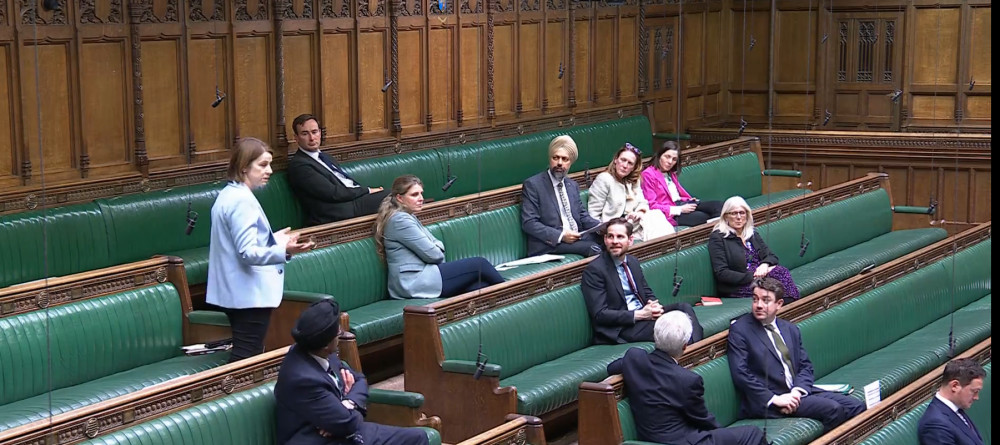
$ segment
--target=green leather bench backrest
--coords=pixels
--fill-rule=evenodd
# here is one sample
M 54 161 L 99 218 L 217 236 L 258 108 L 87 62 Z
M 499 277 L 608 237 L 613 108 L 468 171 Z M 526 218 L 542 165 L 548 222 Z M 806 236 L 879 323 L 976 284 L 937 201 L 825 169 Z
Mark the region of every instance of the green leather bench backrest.
M 526 242 L 520 223 L 521 205 L 516 205 L 432 224 L 429 228 L 446 246 L 445 254 L 448 261 L 478 256 L 484 257 L 494 265 L 527 257 Z
M 678 302 L 685 302 L 693 304 L 699 301 L 701 296 L 716 296 L 716 285 L 706 243 L 680 251 L 679 254 L 666 255 L 642 263 L 643 272 L 648 284 L 663 304 Z M 678 275 L 683 278 L 682 287 L 676 299 L 672 297 L 675 262 Z
M 623 435 L 623 440 L 638 440 L 638 437 L 634 417 L 630 405 L 629 399 L 626 397 L 618 401 L 616 405 L 619 420 Z
M 739 419 L 739 398 L 732 380 L 727 356 L 723 356 L 696 367 L 691 370 L 702 376 L 706 390 L 704 396 L 707 409 L 713 414 L 721 425 L 730 425 Z
M 0 217 L 0 288 L 43 278 L 67 275 L 81 271 L 106 267 L 112 264 L 108 247 L 108 238 L 105 223 L 96 204 L 89 203 L 1 216 Z
M 735 194 L 747 198 L 762 195 L 762 186 L 760 166 L 755 151 L 717 159 L 683 168 L 678 178 L 683 186 L 691 195 L 703 200 L 713 200 L 724 201 Z
M 387 298 L 387 285 L 386 266 L 378 256 L 372 238 L 365 239 L 339 244 L 297 255 L 285 266 L 285 289 L 329 294 L 338 302 L 342 310 L 349 310 L 379 301 Z
M 274 410 L 276 406 L 272 382 L 247 390 L 197 405 L 181 411 L 141 423 L 119 431 L 87 441 L 83 445 L 273 445 L 276 439 Z
M 628 141 L 648 155 L 652 155 L 652 139 L 650 123 L 644 115 L 592 124 L 464 145 L 447 147 L 440 150 L 442 168 L 446 174 L 450 163 L 452 173 L 460 177 L 450 189 L 439 196 L 446 197 L 461 196 L 519 184 L 529 177 L 544 170 L 548 164 L 548 146 L 553 137 L 568 134 L 577 142 L 580 158 L 571 166 L 571 171 L 580 171 L 586 168 L 597 168 L 607 165 L 616 151 Z M 433 193 L 440 193 L 440 188 Z
M 813 316 L 799 324 L 803 337 L 804 345 L 810 356 L 817 377 L 825 375 L 926 325 L 989 294 L 991 290 L 991 239 L 959 252 L 954 258 L 946 258 Z
M 865 242 L 890 232 L 892 228 L 892 214 L 888 195 L 883 188 L 853 197 L 811 210 L 803 214 L 785 218 L 759 227 L 759 232 L 769 247 L 779 258 L 781 265 L 792 269 L 814 261 L 825 256 Z M 799 256 L 803 228 L 810 243 L 804 256 Z M 757 212 L 754 218 L 764 219 L 764 212 Z
M 305 219 L 303 210 L 295 197 L 288 182 L 285 170 L 272 174 L 266 187 L 253 191 L 267 216 L 272 229 L 279 230 L 289 226 L 294 229 L 303 228 Z
M 172 284 L 166 283 L 153 286 L 59 306 L 0 319 L 0 390 L 0 406 L 57 389 L 75 385 L 179 355 L 182 342 L 182 313 L 179 295 Z
M 97 200 L 107 227 L 109 240 L 108 248 L 115 264 L 141 260 L 159 254 L 208 246 L 211 232 L 211 208 L 224 183 L 217 182 L 160 191 Z M 189 202 L 192 210 L 198 213 L 198 221 L 190 236 L 185 234 L 187 224 L 186 213 Z
M 868 445 L 910 445 L 919 443 L 918 432 L 919 420 L 923 415 L 930 400 L 927 401 L 901 416 L 867 438 L 861 443 Z M 986 371 L 986 375 L 980 397 L 966 413 L 972 418 L 985 443 L 991 443 L 991 363 L 987 363 L 984 367 Z
M 506 378 L 519 373 L 532 366 L 553 360 L 567 354 L 590 346 L 592 334 L 590 319 L 579 286 L 570 286 L 441 327 L 440 332 L 445 360 L 476 361 L 481 329 L 482 352 L 489 357 L 489 362 L 501 366 L 501 378 Z
M 406 174 L 412 174 L 418 176 L 423 182 L 424 198 L 439 200 L 445 198 L 445 193 L 440 189 L 445 181 L 444 177 L 445 173 L 439 156 L 433 149 L 364 160 L 343 163 L 343 168 L 357 181 L 369 187 L 383 187 L 388 190 L 391 186 L 396 177 Z

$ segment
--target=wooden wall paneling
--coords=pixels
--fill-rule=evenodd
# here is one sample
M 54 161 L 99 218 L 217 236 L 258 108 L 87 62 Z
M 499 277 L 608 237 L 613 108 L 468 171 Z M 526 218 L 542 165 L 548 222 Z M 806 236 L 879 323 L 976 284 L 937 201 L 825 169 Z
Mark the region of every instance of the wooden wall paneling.
M 553 111 L 560 111 L 566 108 L 568 99 L 567 93 L 571 74 L 568 39 L 569 27 L 567 23 L 569 13 L 566 4 L 571 2 L 567 0 L 546 1 L 543 35 L 544 49 L 542 57 L 541 71 L 543 96 L 541 106 L 541 110 L 543 114 Z
M 568 0 L 568 6 L 567 33 L 566 44 L 568 47 L 568 54 L 566 58 L 566 70 L 568 78 L 567 106 L 571 110 L 577 106 L 577 97 L 576 95 L 578 70 L 586 70 L 589 66 L 585 64 L 578 66 L 577 61 L 577 45 L 576 41 L 578 33 L 577 34 L 576 4 L 572 0 Z
M 958 51 L 960 44 L 960 34 L 959 29 L 961 16 L 959 7 L 938 7 L 931 8 L 913 8 L 915 31 L 910 46 L 913 57 L 911 67 L 913 74 L 910 87 L 912 98 L 910 112 L 910 124 L 916 126 L 926 125 L 933 126 L 944 126 L 953 125 L 958 86 Z
M 28 161 L 27 180 L 33 182 L 41 178 L 43 172 L 48 181 L 64 180 L 77 176 L 73 170 L 75 166 L 74 153 L 74 118 L 72 114 L 73 104 L 71 85 L 73 81 L 72 56 L 72 40 L 45 29 L 46 37 L 39 36 L 39 40 L 25 39 L 26 45 L 21 53 L 20 68 L 23 86 L 21 93 L 23 126 L 25 130 L 24 159 Z M 38 68 L 36 74 L 36 54 Z M 41 114 L 42 122 L 37 119 Z
M 398 40 L 397 51 L 398 66 L 397 78 L 399 94 L 398 99 L 398 118 L 401 131 L 406 132 L 422 132 L 426 130 L 424 104 L 428 80 L 424 76 L 425 70 L 424 65 L 426 58 L 424 53 L 426 46 L 424 42 L 427 38 L 424 19 L 420 17 L 409 17 L 400 15 L 397 19 Z M 401 2 L 400 11 L 407 10 L 406 5 Z
M 193 35 L 189 47 L 189 104 L 191 116 L 191 132 L 197 147 L 194 158 L 202 161 L 208 155 L 226 150 L 229 146 L 230 138 L 226 133 L 227 127 L 226 106 L 210 107 L 216 96 L 216 86 L 223 92 L 230 90 L 225 83 L 226 62 L 224 57 L 227 35 L 224 31 L 224 23 L 220 21 L 217 29 Z
M 971 8 L 970 15 L 969 37 L 968 66 L 968 77 L 960 80 L 960 84 L 964 83 L 967 97 L 965 112 L 965 118 L 974 122 L 983 122 L 988 125 L 991 119 L 991 9 L 988 5 Z
M 518 116 L 528 116 L 541 109 L 542 100 L 545 95 L 543 79 L 545 75 L 545 63 L 546 43 L 544 39 L 545 17 L 539 4 L 535 2 L 535 9 L 519 8 L 517 34 L 517 63 L 518 67 L 516 92 L 517 100 L 515 107 Z
M 429 102 L 428 113 L 431 118 L 431 129 L 440 129 L 453 128 L 457 125 L 455 118 L 457 109 L 455 105 L 457 61 L 455 50 L 457 37 L 457 30 L 454 19 L 451 24 L 447 23 L 447 17 L 433 14 L 428 14 L 429 31 L 428 35 L 429 71 L 428 80 Z
M 589 58 L 590 72 L 590 88 L 589 102 L 593 105 L 614 103 L 614 83 L 613 74 L 616 61 L 615 43 L 617 34 L 616 24 L 617 20 L 617 8 L 613 4 L 609 7 L 599 7 L 595 4 L 588 32 L 590 52 Z
M 389 88 L 384 93 L 382 89 L 389 80 L 389 54 L 385 49 L 389 48 L 388 23 L 384 1 L 376 1 L 372 0 L 371 4 L 363 0 L 357 4 L 359 31 L 358 51 L 359 55 L 359 103 L 363 128 L 361 139 L 389 136 L 390 131 L 390 119 Z
M 299 20 L 291 20 L 287 19 L 282 20 L 284 28 L 283 34 L 284 68 L 284 84 L 286 133 L 291 146 L 295 145 L 294 138 L 290 126 L 293 119 L 297 116 L 305 113 L 322 115 L 322 109 L 317 98 L 319 78 L 318 60 L 313 56 L 317 53 L 315 33 Z
M 638 50 L 637 44 L 638 37 L 636 8 L 628 6 L 622 6 L 616 23 L 617 31 L 615 36 L 617 43 L 614 47 L 615 60 L 614 67 L 615 103 L 632 101 L 637 98 Z
M 691 11 L 695 8 L 688 8 L 683 11 L 680 23 L 680 31 L 678 35 L 678 45 L 681 50 L 678 56 L 680 61 L 678 69 L 679 80 L 678 88 L 682 93 L 678 96 L 684 98 L 682 125 L 683 129 L 693 125 L 700 125 L 705 115 L 706 86 L 705 73 L 705 65 L 707 50 L 705 37 L 707 12 L 703 9 Z
M 119 166 L 128 164 L 131 134 L 127 130 L 131 121 L 127 97 L 129 87 L 127 55 L 127 40 L 123 37 L 106 40 L 102 39 L 92 42 L 81 41 L 80 60 L 80 79 L 87 79 L 81 86 L 81 125 L 83 141 L 82 147 L 87 150 L 81 152 L 79 162 L 82 177 L 87 177 L 88 169 L 114 165 Z
M 741 116 L 752 125 L 767 122 L 768 84 L 768 41 L 770 16 L 768 5 L 753 4 L 747 5 L 737 5 L 733 3 L 730 25 L 733 30 L 731 44 L 734 50 L 730 70 L 731 75 L 729 88 L 730 104 L 729 113 L 737 123 Z
M 705 88 L 703 114 L 701 121 L 706 124 L 719 122 L 723 116 L 724 105 L 723 107 L 721 90 L 727 64 L 722 61 L 730 45 L 723 44 L 726 40 L 724 36 L 723 20 L 724 10 L 719 2 L 715 7 L 706 11 L 703 36 L 705 52 L 703 56 L 702 65 L 704 84 Z
M 772 53 L 774 57 L 774 111 L 775 120 L 808 126 L 812 123 L 817 88 L 816 69 L 819 56 L 816 43 L 818 13 L 816 9 L 776 11 L 775 30 L 775 47 Z
M 399 79 L 399 36 L 398 21 L 400 0 L 388 0 L 389 43 L 388 54 L 389 73 L 388 77 L 390 84 L 389 94 L 391 127 L 391 133 L 398 135 L 402 130 L 400 117 L 399 98 L 400 94 Z
M 19 114 L 17 110 L 19 101 L 16 100 L 14 76 L 15 72 L 12 68 L 11 60 L 16 60 L 13 49 L 16 43 L 12 42 L 13 28 L 7 22 L 0 22 L 0 100 L 4 105 L 0 110 L 0 187 L 4 188 L 16 186 L 18 182 L 17 177 L 18 145 L 17 129 L 15 121 Z
M 676 6 L 653 5 L 646 10 L 649 15 L 645 21 L 647 42 L 646 49 L 647 70 L 649 78 L 647 100 L 651 101 L 652 122 L 654 130 L 660 132 L 672 132 L 678 128 L 678 119 L 681 115 L 684 101 L 683 93 L 677 94 L 682 84 L 678 76 L 681 57 L 677 43 L 678 19 Z
M 515 93 L 515 86 L 518 76 L 518 52 L 519 47 L 516 42 L 516 13 L 507 11 L 501 12 L 493 11 L 493 58 L 492 69 L 493 89 L 493 118 L 508 119 L 514 117 L 516 100 Z M 491 109 L 487 109 L 488 115 Z
M 459 123 L 470 122 L 478 126 L 484 116 L 485 109 L 483 93 L 485 88 L 485 62 L 482 49 L 485 47 L 484 24 L 472 17 L 460 15 L 459 47 L 460 75 L 458 84 L 459 88 L 458 95 L 460 99 L 459 115 L 461 119 Z
M 145 175 L 151 170 L 167 169 L 190 163 L 194 148 L 193 139 L 184 136 L 190 134 L 188 125 L 189 109 L 187 58 L 186 6 L 175 1 L 166 0 L 152 3 L 129 2 L 132 49 L 132 112 L 134 128 L 132 134 L 134 148 L 131 159 L 137 171 Z

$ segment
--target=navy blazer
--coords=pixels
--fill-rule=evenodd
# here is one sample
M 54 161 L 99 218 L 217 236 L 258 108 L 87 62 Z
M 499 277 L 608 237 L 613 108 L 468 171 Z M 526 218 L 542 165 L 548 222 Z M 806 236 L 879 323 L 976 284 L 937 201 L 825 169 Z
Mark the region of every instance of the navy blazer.
M 920 418 L 918 428 L 918 435 L 921 445 L 983 445 L 984 442 L 977 429 L 966 426 L 962 419 L 943 402 L 933 396 L 922 417 Z M 971 419 L 969 420 L 971 426 Z
M 276 432 L 278 444 L 307 445 L 354 444 L 348 437 L 363 430 L 368 393 L 368 386 L 363 375 L 345 367 L 355 377 L 355 383 L 347 394 L 342 391 L 343 379 L 339 376 L 342 364 L 336 354 L 329 357 L 330 365 L 338 376 L 339 386 L 310 354 L 297 345 L 293 345 L 282 362 L 274 392 L 277 403 L 276 410 Z M 356 404 L 357 409 L 350 410 L 341 403 L 347 398 Z M 328 439 L 320 435 L 320 429 L 334 436 Z
M 747 271 L 746 249 L 740 237 L 733 235 L 724 236 L 721 232 L 713 230 L 710 234 L 708 242 L 709 255 L 717 286 L 717 293 L 721 298 L 734 293 L 741 287 L 750 284 L 754 277 L 754 270 Z M 762 264 L 778 265 L 779 259 L 768 247 L 756 229 L 749 241 L 755 250 L 755 254 Z
M 730 327 L 728 339 L 728 359 L 734 386 L 740 394 L 741 403 L 740 414 L 741 418 L 764 418 L 768 412 L 767 403 L 773 396 L 787 393 L 791 389 L 786 386 L 783 366 L 764 326 L 749 313 L 736 319 Z M 800 329 L 794 324 L 781 319 L 776 319 L 776 324 L 791 355 L 793 380 L 791 386 L 801 388 L 809 394 L 819 391 L 813 386 L 814 379 L 813 367 L 802 345 Z
M 369 194 L 369 189 L 362 184 L 356 188 L 347 187 L 327 168 L 314 160 L 300 148 L 289 159 L 287 170 L 289 184 L 307 215 L 306 225 L 310 226 L 357 217 L 353 201 Z M 326 154 L 321 152 L 319 156 L 321 160 L 337 165 L 333 158 Z
M 547 170 L 526 179 L 522 185 L 521 218 L 523 231 L 527 236 L 527 255 L 534 256 L 549 253 L 559 244 L 559 239 L 562 232 L 562 223 L 559 204 L 556 199 L 555 190 Z M 567 177 L 564 181 L 564 186 L 570 206 L 570 216 L 576 220 L 580 232 L 598 226 L 600 222 L 589 215 L 582 203 L 579 196 L 579 188 L 576 182 Z
M 658 350 L 648 353 L 639 348 L 630 348 L 625 356 L 609 364 L 607 370 L 609 375 L 624 374 L 625 388 L 635 420 L 635 424 L 639 439 L 643 441 L 676 444 L 698 444 L 710 431 L 722 427 L 707 409 L 704 399 L 704 382 L 701 376 L 679 365 L 667 353 Z
M 593 343 L 598 344 L 620 344 L 627 342 L 618 336 L 623 328 L 635 324 L 633 311 L 629 310 L 624 299 L 624 290 L 613 259 L 607 251 L 604 251 L 585 267 L 581 281 L 581 288 L 592 322 L 594 332 Z M 655 299 L 655 295 L 645 279 L 641 266 L 637 259 L 630 255 L 626 255 L 626 260 L 636 285 L 635 294 L 644 306 L 650 298 Z

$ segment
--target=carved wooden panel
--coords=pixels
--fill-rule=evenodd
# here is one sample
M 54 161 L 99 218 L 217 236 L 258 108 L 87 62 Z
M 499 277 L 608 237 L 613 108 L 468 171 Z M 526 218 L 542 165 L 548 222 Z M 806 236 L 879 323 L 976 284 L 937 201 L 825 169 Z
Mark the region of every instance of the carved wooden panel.
M 183 124 L 181 119 L 182 97 L 181 91 L 182 77 L 177 65 L 181 50 L 181 43 L 176 40 L 162 40 L 143 42 L 141 48 L 143 61 L 151 67 L 171 67 L 171 69 L 148 69 L 143 71 L 143 100 L 156 106 L 144 107 L 145 120 L 155 124 L 146 126 L 145 130 L 147 154 L 151 158 L 156 158 L 182 154 L 186 148 L 187 141 L 183 136 Z
M 286 35 L 283 42 L 284 46 L 286 63 L 294 62 L 284 70 L 285 80 L 285 110 L 286 122 L 289 128 L 285 130 L 291 134 L 291 122 L 295 116 L 306 113 L 313 113 L 319 104 L 315 96 L 316 87 L 314 75 L 316 61 L 314 56 L 315 50 L 313 35 Z
M 219 151 L 228 149 L 231 140 L 227 133 L 227 102 L 223 102 L 217 107 L 210 106 L 216 97 L 216 88 L 224 92 L 229 90 L 226 81 L 226 42 L 221 38 L 197 38 L 188 42 L 189 59 L 193 63 L 188 63 L 190 114 L 190 122 L 193 139 L 198 151 Z
M 68 43 L 51 43 L 23 47 L 21 52 L 22 110 L 25 149 L 29 156 L 31 170 L 30 174 L 36 176 L 41 175 L 40 160 L 44 157 L 46 174 L 74 169 L 76 163 L 74 159 L 78 149 L 74 134 L 76 130 L 72 113 L 73 105 L 71 88 L 73 80 L 71 69 L 70 49 Z M 39 129 L 38 113 L 42 116 L 43 129 Z M 37 74 L 39 84 L 35 84 L 36 74 L 36 48 L 38 69 Z
M 270 40 L 267 36 L 242 36 L 236 39 L 235 93 L 236 113 L 240 137 L 255 137 L 266 141 L 271 139 L 273 128 L 273 102 L 270 98 L 268 84 L 259 80 L 268 78 L 272 67 L 268 60 L 268 47 Z M 288 85 L 288 75 L 286 71 L 286 85 Z M 299 70 L 288 70 L 293 73 Z M 292 117 L 296 115 L 289 113 Z
M 361 111 L 361 120 L 365 129 L 370 130 L 388 129 L 388 123 L 386 113 L 386 94 L 381 90 L 388 80 L 388 68 L 385 62 L 385 32 L 362 32 L 359 37 L 359 53 L 365 55 L 359 59 L 360 66 L 359 71 L 368 74 L 360 78 L 359 104 Z
M 128 49 L 122 40 L 117 42 L 89 43 L 82 46 L 80 57 L 81 76 L 90 80 L 81 85 L 82 125 L 83 144 L 87 147 L 90 163 L 95 165 L 128 162 L 131 133 L 126 131 L 130 119 L 126 97 L 127 91 L 125 82 L 128 76 L 122 75 L 127 72 L 126 54 Z

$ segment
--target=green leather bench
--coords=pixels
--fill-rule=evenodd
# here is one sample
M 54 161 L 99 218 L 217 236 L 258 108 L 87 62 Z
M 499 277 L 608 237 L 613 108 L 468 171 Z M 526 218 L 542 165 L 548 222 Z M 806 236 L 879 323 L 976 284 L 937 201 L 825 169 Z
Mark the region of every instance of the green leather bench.
M 172 284 L 167 283 L 76 302 L 0 319 L 0 431 L 127 394 L 178 377 L 192 374 L 226 363 L 229 353 L 187 357 L 181 353 L 183 322 L 181 298 Z
M 860 387 L 880 379 L 883 398 L 947 361 L 947 344 L 952 312 L 954 312 L 956 351 L 966 349 L 991 335 L 991 304 L 990 263 L 991 241 L 988 240 L 960 252 L 953 258 L 947 258 L 818 314 L 800 323 L 804 345 L 813 363 L 817 383 L 849 383 L 856 388 L 854 396 L 863 397 Z M 725 356 L 694 368 L 705 380 L 705 398 L 708 408 L 723 425 L 764 425 L 763 420 L 738 420 L 739 403 Z M 805 443 L 818 437 L 823 430 L 819 422 L 808 419 L 767 420 L 769 440 L 777 444 Z
M 44 278 L 66 275 L 111 265 L 107 232 L 98 207 L 94 202 L 62 207 L 0 216 L 0 284 L 0 288 Z
M 877 432 L 860 443 L 863 445 L 908 445 L 918 443 L 918 424 L 925 411 L 930 399 L 929 397 L 924 403 L 900 416 Z M 991 362 L 984 365 L 986 376 L 983 380 L 984 385 L 979 394 L 979 398 L 966 413 L 972 420 L 983 439 L 984 443 L 992 443 L 991 390 Z
M 772 203 L 797 197 L 809 191 L 805 189 L 793 189 L 764 194 L 763 187 L 769 176 L 784 177 L 801 177 L 801 172 L 786 170 L 762 170 L 762 161 L 756 152 L 747 152 L 683 167 L 679 179 L 684 187 L 691 195 L 703 200 L 711 200 L 724 201 L 730 197 L 738 195 L 743 197 L 752 208 L 762 207 Z
M 286 265 L 285 289 L 298 291 L 298 296 L 308 302 L 331 295 L 350 316 L 350 329 L 357 337 L 358 344 L 363 345 L 401 334 L 403 330 L 403 306 L 429 304 L 441 299 L 399 300 L 390 299 L 388 295 L 385 266 L 376 254 L 373 239 L 367 238 L 301 254 Z M 446 245 L 446 261 L 483 255 L 495 265 L 526 257 L 526 241 L 520 227 L 520 206 L 516 205 L 428 225 L 429 230 Z M 565 260 L 534 265 L 521 266 L 501 273 L 505 278 L 514 279 L 581 259 L 577 255 L 566 255 Z
M 272 382 L 183 410 L 147 421 L 82 443 L 88 445 L 272 445 L 275 443 L 275 402 Z M 440 436 L 436 430 L 429 428 L 422 428 L 426 433 L 431 445 L 441 445 Z M 369 396 L 370 403 L 379 403 L 380 394 L 389 392 L 372 389 Z
M 885 189 L 879 189 L 797 215 L 755 227 L 764 238 L 783 266 L 789 268 L 800 292 L 803 297 L 855 275 L 868 266 L 877 266 L 944 239 L 947 235 L 945 230 L 938 228 L 916 229 L 892 231 L 892 212 L 888 194 Z M 649 284 L 656 294 L 662 296 L 670 295 L 673 287 L 673 272 L 676 264 L 678 272 L 684 279 L 678 299 L 693 304 L 700 300 L 700 296 L 716 294 L 716 285 L 707 248 L 704 244 L 669 255 L 643 262 L 643 269 Z M 723 299 L 722 305 L 695 308 L 707 336 L 728 329 L 729 320 L 750 311 L 749 301 L 737 299 Z M 799 255 L 804 220 L 806 237 L 811 241 L 804 257 Z

